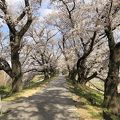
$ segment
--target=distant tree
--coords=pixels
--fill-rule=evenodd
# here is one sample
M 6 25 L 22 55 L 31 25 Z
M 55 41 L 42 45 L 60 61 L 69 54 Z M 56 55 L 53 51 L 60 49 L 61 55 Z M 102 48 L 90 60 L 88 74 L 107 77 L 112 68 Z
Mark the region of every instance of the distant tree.
M 95 6 L 93 5 L 90 6 L 90 7 L 82 1 L 83 2 L 75 1 L 60 0 L 62 1 L 57 0 L 58 4 L 57 8 L 58 7 L 59 8 L 58 19 L 53 20 L 53 23 L 58 29 L 61 33 L 62 36 L 61 41 L 63 41 L 59 45 L 64 56 L 69 73 L 69 77 L 73 77 L 71 79 L 75 80 L 77 75 L 78 75 L 78 77 L 77 81 L 82 84 L 84 84 L 93 78 L 96 77 L 97 73 L 96 71 L 91 74 L 91 75 L 87 73 L 89 66 L 90 65 L 86 66 L 87 59 L 93 50 L 94 44 L 99 40 L 95 39 L 98 37 L 97 32 L 98 32 L 97 27 L 97 16 L 98 14 Z M 69 57 L 68 58 L 70 51 L 72 55 L 73 53 L 73 57 Z M 71 60 L 74 56 L 74 60 L 70 62 L 70 58 Z M 94 16 L 90 15 L 93 14 L 94 14 Z M 54 17 L 50 18 L 53 19 Z M 74 63 L 74 64 L 72 63 L 73 61 Z M 94 18 L 94 22 L 93 20 Z
M 54 76 L 55 72 L 56 74 L 57 62 L 61 54 L 59 51 L 59 49 L 57 45 L 57 42 L 55 36 L 56 36 L 58 32 L 55 32 L 53 28 L 53 30 L 48 27 L 43 26 L 39 26 L 39 21 L 36 28 L 32 27 L 30 28 L 32 29 L 29 29 L 28 35 L 31 40 L 32 40 L 32 45 L 31 43 L 32 50 L 30 56 L 29 62 L 31 62 L 29 67 L 31 67 L 25 72 L 29 71 L 27 72 L 35 71 L 33 72 L 43 73 L 44 75 L 44 79 L 48 79 L 50 77 Z

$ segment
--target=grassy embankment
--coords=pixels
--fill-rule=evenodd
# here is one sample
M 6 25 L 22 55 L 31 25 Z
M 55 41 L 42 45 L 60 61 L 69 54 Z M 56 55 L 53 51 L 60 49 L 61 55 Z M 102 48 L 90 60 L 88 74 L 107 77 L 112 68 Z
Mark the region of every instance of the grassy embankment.
M 10 85 L 0 87 L 0 95 L 2 95 L 3 96 L 2 101 L 12 101 L 22 98 L 31 96 L 44 88 L 51 79 L 47 80 L 43 80 L 43 76 L 38 76 L 40 75 L 36 76 L 35 76 L 33 80 L 30 81 L 28 86 L 26 87 L 24 87 L 24 88 L 21 92 L 10 95 L 9 94 L 11 89 Z
M 120 120 L 120 118 L 112 114 L 111 113 L 111 112 L 103 108 L 103 97 L 104 93 L 101 91 L 104 91 L 104 83 L 98 80 L 93 80 L 85 86 L 79 85 L 78 84 L 74 85 L 69 82 L 68 83 L 70 87 L 69 87 L 71 92 L 75 95 L 73 95 L 73 101 L 74 99 L 77 108 L 78 108 L 77 112 L 80 116 L 82 119 L 89 120 L 103 120 L 103 110 L 106 115 L 107 113 L 107 117 L 106 120 Z
M 72 85 L 70 82 L 69 85 L 70 90 L 74 95 L 73 94 L 73 99 L 77 108 L 78 108 L 77 112 L 80 116 L 80 118 L 87 120 L 103 120 L 102 114 L 103 108 L 102 109 L 103 97 L 103 93 L 95 89 L 94 90 L 92 85 L 91 87 L 93 88 L 91 88 L 87 86 L 76 85 Z M 101 89 L 102 85 L 102 83 L 96 84 L 95 82 L 95 85 L 99 86 L 97 87 Z

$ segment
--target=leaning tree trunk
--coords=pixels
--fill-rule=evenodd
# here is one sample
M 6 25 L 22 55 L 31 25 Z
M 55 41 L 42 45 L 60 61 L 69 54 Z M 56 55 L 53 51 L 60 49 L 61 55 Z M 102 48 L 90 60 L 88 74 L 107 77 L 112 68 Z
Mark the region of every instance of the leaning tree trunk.
M 118 92 L 119 78 L 119 66 L 117 62 L 115 61 L 120 58 L 114 54 L 119 52 L 116 51 L 116 48 L 114 48 L 113 51 L 110 52 L 109 65 L 109 70 L 107 78 L 105 82 L 105 86 L 104 99 L 104 106 L 109 109 L 113 111 L 112 112 L 118 115 L 119 114 L 120 106 L 120 100 Z
M 88 80 L 87 81 L 87 76 L 85 72 L 86 70 L 87 69 L 85 63 L 86 65 L 86 60 L 88 56 L 89 56 L 92 51 L 94 44 L 94 42 L 96 38 L 97 33 L 98 32 L 94 31 L 93 35 L 90 39 L 91 42 L 90 43 L 89 48 L 85 50 L 83 56 L 82 57 L 78 59 L 77 64 L 78 79 L 78 83 L 85 85 Z M 90 77 L 88 78 L 92 78 L 94 74 Z
M 12 35 L 10 41 L 11 39 L 11 58 L 12 72 L 13 75 L 12 80 L 13 80 L 12 85 L 12 92 L 17 92 L 21 91 L 23 86 L 22 83 L 22 75 L 21 64 L 19 60 L 19 56 L 20 44 L 19 36 L 12 37 Z
M 118 115 L 119 114 L 120 106 L 120 98 L 118 92 L 118 88 L 117 90 L 119 83 L 119 62 L 120 64 L 119 56 L 120 54 L 119 49 L 119 45 L 115 43 L 114 37 L 113 34 L 111 27 L 111 26 L 110 22 L 109 24 L 105 30 L 106 35 L 108 39 L 109 49 L 110 49 L 109 64 L 109 69 L 107 78 L 105 82 L 105 86 L 104 99 L 104 106 L 112 111 L 112 113 L 114 113 Z
M 108 75 L 108 76 L 105 82 L 105 86 L 104 99 L 104 106 L 109 109 L 111 109 L 114 113 L 118 113 L 119 105 L 120 103 L 117 101 L 119 101 L 118 97 L 119 98 L 118 90 L 117 89 L 119 81 L 118 82 L 119 78 L 119 75 L 118 77 L 119 73 L 119 69 L 118 65 L 117 65 L 112 62 L 112 63 L 109 64 L 109 70 L 110 68 Z
M 87 68 L 85 64 L 86 60 L 86 58 L 83 59 L 79 60 L 81 61 L 78 60 L 77 67 L 78 79 L 78 83 L 82 85 L 86 85 L 87 81 L 88 83 L 89 81 L 97 76 L 97 72 L 92 73 L 88 78 L 86 71 L 87 71 Z

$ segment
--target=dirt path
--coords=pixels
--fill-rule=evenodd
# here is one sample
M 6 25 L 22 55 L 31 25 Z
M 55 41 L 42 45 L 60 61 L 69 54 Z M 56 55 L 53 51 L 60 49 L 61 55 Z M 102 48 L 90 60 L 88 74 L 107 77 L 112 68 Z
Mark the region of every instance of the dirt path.
M 77 108 L 75 106 L 70 94 L 71 94 L 67 88 L 64 77 L 60 77 L 56 80 L 51 81 L 47 87 L 41 92 L 38 93 L 28 98 L 21 100 L 18 101 L 9 105 L 9 108 L 13 108 L 12 109 L 4 118 L 0 119 L 1 120 L 79 120 L 81 119 L 77 116 L 76 111 Z

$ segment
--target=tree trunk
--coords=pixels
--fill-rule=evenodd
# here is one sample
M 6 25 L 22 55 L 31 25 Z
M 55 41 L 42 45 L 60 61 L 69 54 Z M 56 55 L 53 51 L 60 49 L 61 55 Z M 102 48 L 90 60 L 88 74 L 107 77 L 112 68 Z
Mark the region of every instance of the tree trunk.
M 86 60 L 85 58 L 83 59 L 80 60 L 82 61 L 78 61 L 77 66 L 78 79 L 78 83 L 84 85 L 86 85 L 87 81 L 88 83 L 89 81 L 97 76 L 97 72 L 94 72 L 91 76 L 87 77 L 87 72 L 86 74 L 87 68 L 85 64 Z
M 120 115 L 119 109 L 120 111 L 120 98 L 118 93 L 118 89 L 117 88 L 119 84 L 119 61 L 120 63 L 119 57 L 120 53 L 119 52 L 119 47 L 115 42 L 112 30 L 111 29 L 111 25 L 107 26 L 107 29 L 105 29 L 105 32 L 107 36 L 108 40 L 109 47 L 110 51 L 109 62 L 109 69 L 107 78 L 105 82 L 105 86 L 104 99 L 104 107 L 105 107 L 111 110 L 112 112 L 113 113 L 118 115 L 119 113 Z
M 2 0 L 1 2 L 0 0 L 0 8 L 4 14 L 5 16 L 9 16 L 3 20 L 5 20 L 10 32 L 10 39 L 11 55 L 11 68 L 9 64 L 10 63 L 6 63 L 8 62 L 2 59 L 0 59 L 0 62 L 5 63 L 2 65 L 1 63 L 0 65 L 0 69 L 4 70 L 13 80 L 12 87 L 12 92 L 17 92 L 21 90 L 22 88 L 22 77 L 21 64 L 19 60 L 19 56 L 20 46 L 21 44 L 20 43 L 22 38 L 29 28 L 32 22 L 32 15 L 31 8 L 29 2 L 29 0 L 24 0 L 25 6 L 25 10 L 26 8 L 25 12 L 23 9 L 23 12 L 16 18 L 16 22 L 13 20 L 11 15 L 9 14 L 8 7 L 6 0 Z M 17 30 L 16 27 L 19 26 L 20 21 L 24 19 L 25 15 L 26 16 L 27 20 L 25 24 L 24 25 L 21 29 Z M 4 64 L 6 66 L 3 66 Z
M 49 75 L 50 73 L 50 78 L 54 77 L 56 73 L 56 69 L 51 66 L 49 71 L 50 71 Z
M 20 42 L 19 38 L 20 40 L 19 36 L 15 35 L 17 36 L 13 37 L 11 36 L 10 40 L 11 42 L 11 60 L 12 70 L 13 76 L 12 81 L 13 79 L 12 86 L 12 92 L 17 92 L 21 91 L 23 87 L 22 82 L 22 75 L 21 64 L 19 60 L 19 54 L 20 46 Z
M 44 72 L 44 80 L 49 79 L 49 74 L 47 69 L 45 69 Z
M 82 78 L 78 77 L 78 83 L 82 85 L 86 85 L 86 83 L 87 83 L 85 78 L 81 76 L 81 77 Z
M 107 78 L 105 82 L 105 86 L 104 99 L 104 106 L 109 109 L 112 110 L 113 113 L 118 114 L 119 114 L 120 107 L 119 98 L 120 100 L 119 96 L 117 86 L 118 88 L 119 80 L 119 65 L 114 61 L 115 57 L 113 54 L 113 51 L 110 56 L 109 66 L 109 70 Z
M 75 65 L 72 70 L 69 72 L 69 76 L 68 76 L 71 81 L 72 79 L 73 84 L 76 83 L 76 79 L 77 71 L 75 67 Z
M 78 61 L 77 66 L 78 79 L 78 83 L 81 84 L 85 84 L 86 82 L 84 74 L 85 76 L 85 59 L 84 59 L 80 61 L 78 59 L 79 63 Z

